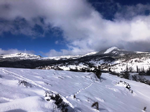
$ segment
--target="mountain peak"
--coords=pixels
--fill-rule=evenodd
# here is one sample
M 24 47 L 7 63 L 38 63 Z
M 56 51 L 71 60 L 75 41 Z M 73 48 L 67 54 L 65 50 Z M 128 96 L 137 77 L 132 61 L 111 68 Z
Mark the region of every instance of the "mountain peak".
M 109 48 L 103 53 L 106 54 L 113 52 L 111 51 L 118 50 L 116 51 L 120 50 L 116 47 L 112 47 L 110 48 Z

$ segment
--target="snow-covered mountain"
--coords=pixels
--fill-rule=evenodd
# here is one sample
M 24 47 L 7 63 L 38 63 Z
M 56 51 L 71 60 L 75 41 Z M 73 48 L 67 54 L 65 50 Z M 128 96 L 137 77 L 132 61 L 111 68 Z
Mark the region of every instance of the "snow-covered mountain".
M 99 52 L 104 54 L 107 55 L 112 55 L 117 56 L 121 56 L 129 54 L 138 53 L 133 51 L 128 51 L 124 49 L 120 49 L 116 47 L 112 47 L 110 48 L 109 48 L 103 51 L 104 52 Z
M 116 47 L 112 47 L 102 51 L 98 52 L 94 52 L 83 55 L 72 56 L 68 56 L 52 57 L 43 58 L 39 56 L 25 53 L 19 53 L 8 55 L 2 55 L 0 58 L 0 66 L 3 67 L 8 67 L 27 68 L 32 68 L 51 69 L 57 69 L 68 70 L 87 71 L 91 71 L 95 69 L 93 68 L 100 66 L 102 70 L 107 71 L 111 70 L 112 71 L 118 73 L 124 72 L 127 69 L 133 72 L 136 72 L 138 68 L 139 71 L 148 71 L 150 68 L 150 53 L 146 52 L 137 52 L 127 51 Z
M 91 55 L 77 56 L 76 58 L 72 58 L 70 57 L 67 59 L 65 61 L 50 65 L 50 66 L 45 67 L 45 69 L 49 69 L 53 68 L 58 67 L 61 69 L 66 70 L 74 69 L 81 70 L 82 68 L 93 69 L 92 67 L 96 67 L 101 66 L 101 68 L 107 71 L 109 70 L 107 69 L 111 69 L 116 72 L 120 72 L 125 71 L 127 65 L 130 68 L 134 67 L 133 68 L 132 70 L 135 71 L 137 70 L 137 65 L 140 71 L 141 70 L 142 70 L 144 66 L 145 70 L 148 70 L 150 67 L 149 62 L 150 64 L 150 53 L 144 52 L 136 52 L 128 51 L 121 49 L 116 48 L 118 47 L 112 47 L 102 52 L 96 52 L 89 54 Z M 59 58 L 57 62 L 62 59 L 63 58 Z
M 60 60 L 75 59 L 80 58 L 88 56 L 99 55 L 103 55 L 103 54 L 107 55 L 110 54 L 108 55 L 112 54 L 117 55 L 117 54 L 119 55 L 125 53 L 127 53 L 127 51 L 120 49 L 119 49 L 116 47 L 113 47 L 109 48 L 102 52 L 92 52 L 82 55 L 78 55 L 72 56 L 74 55 L 62 56 L 48 57 L 42 57 L 38 55 L 31 54 L 25 53 L 18 53 L 10 54 L 0 55 L 0 58 L 5 58 L 3 59 L 8 58 L 16 58 L 24 60 L 29 59 L 36 59 L 47 60 L 51 59 L 49 60 Z M 129 54 L 129 51 L 128 52 Z
M 107 73 L 103 73 L 101 77 L 101 81 L 96 78 L 95 74 L 86 72 L 87 73 L 65 71 L 47 70 L 25 69 L 4 68 L 0 68 L 0 112 L 150 112 L 150 99 L 149 95 L 150 91 L 150 86 L 137 82 L 120 78 L 116 76 L 111 75 Z
M 23 60 L 28 59 L 40 59 L 41 57 L 42 56 L 33 55 L 35 54 L 22 53 L 13 53 L 15 54 L 11 54 L 1 55 L 0 57 L 3 58 L 12 58 L 25 59 Z
M 106 54 L 116 51 L 117 51 L 121 50 L 116 47 L 110 47 L 112 48 L 109 48 L 103 53 Z
M 120 49 L 116 47 L 113 47 L 109 48 L 103 51 L 97 52 L 91 52 L 83 55 L 69 56 L 71 55 L 65 56 L 61 56 L 51 57 L 47 57 L 43 59 L 49 59 L 60 60 L 71 59 L 75 59 L 84 57 L 88 56 L 92 56 L 95 55 L 93 56 L 98 55 L 122 55 L 132 53 L 134 52 L 123 50 L 125 49 Z
M 48 60 L 47 59 L 59 60 L 63 60 L 72 59 L 76 59 L 87 56 L 93 55 L 97 53 L 98 52 L 91 52 L 83 55 L 78 55 L 73 56 L 71 55 L 65 56 L 61 56 L 49 57 L 42 58 L 44 59 Z

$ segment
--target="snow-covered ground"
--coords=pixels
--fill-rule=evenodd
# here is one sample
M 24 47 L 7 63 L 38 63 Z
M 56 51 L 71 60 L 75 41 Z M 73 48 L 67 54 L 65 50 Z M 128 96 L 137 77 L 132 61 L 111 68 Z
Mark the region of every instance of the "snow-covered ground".
M 150 76 L 143 76 L 144 78 L 150 81 Z
M 87 73 L 64 71 L 46 70 L 24 69 L 4 68 L 0 68 L 0 112 L 59 112 L 59 110 L 55 108 L 57 106 L 51 101 L 47 101 L 44 99 L 45 91 L 51 91 L 55 93 L 59 93 L 65 102 L 73 109 L 71 112 L 142 112 L 143 108 L 146 107 L 146 112 L 150 112 L 150 95 L 149 97 L 150 90 L 150 86 L 146 85 L 142 83 L 124 79 L 105 73 L 103 73 L 101 81 L 97 79 L 93 73 Z M 98 102 L 99 110 L 92 108 L 91 106 L 94 102 Z M 126 88 L 126 84 L 129 84 L 133 93 Z M 124 81 L 127 83 L 122 82 L 120 81 Z

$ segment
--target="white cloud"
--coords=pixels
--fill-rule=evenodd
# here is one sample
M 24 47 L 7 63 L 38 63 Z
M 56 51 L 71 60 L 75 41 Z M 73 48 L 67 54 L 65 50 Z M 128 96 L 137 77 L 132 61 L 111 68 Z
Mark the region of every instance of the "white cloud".
M 124 19 L 120 18 L 122 13 L 122 12 L 116 14 L 117 18 L 112 21 L 106 20 L 102 17 L 100 13 L 95 10 L 90 4 L 88 4 L 86 0 L 30 0 L 16 1 L 14 0 L 0 0 L 0 6 L 3 6 L 0 13 L 0 17 L 9 20 L 13 20 L 19 17 L 25 19 L 30 25 L 35 24 L 34 18 L 43 17 L 44 19 L 44 26 L 43 27 L 51 25 L 52 27 L 56 27 L 60 28 L 63 32 L 63 37 L 67 42 L 68 50 L 63 50 L 63 49 L 59 52 L 52 50 L 46 54 L 50 56 L 57 55 L 82 54 L 92 51 L 96 51 L 112 46 L 119 46 L 130 49 L 136 48 L 140 48 L 135 44 L 133 48 L 130 47 L 132 43 L 146 42 L 150 40 L 150 16 L 138 16 L 134 13 L 135 8 L 129 7 L 127 11 L 130 11 L 132 18 L 128 19 Z M 144 5 L 137 5 L 138 9 L 143 9 L 148 5 L 142 6 Z M 150 49 L 149 47 L 144 49 Z
M 121 19 L 129 19 L 130 20 L 134 17 L 138 15 L 148 15 L 150 12 L 150 4 L 145 4 L 147 5 L 142 4 L 138 3 L 140 4 L 137 4 L 133 6 L 132 5 L 130 6 L 124 5 L 126 6 L 122 6 L 118 4 L 118 10 L 116 14 L 115 15 L 116 18 Z

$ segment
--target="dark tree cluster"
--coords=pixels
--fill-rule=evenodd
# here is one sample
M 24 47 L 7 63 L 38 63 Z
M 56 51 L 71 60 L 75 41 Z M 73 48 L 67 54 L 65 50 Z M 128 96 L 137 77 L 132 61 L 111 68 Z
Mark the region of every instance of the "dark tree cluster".
M 146 71 L 146 75 L 149 75 L 150 77 L 150 68 Z

